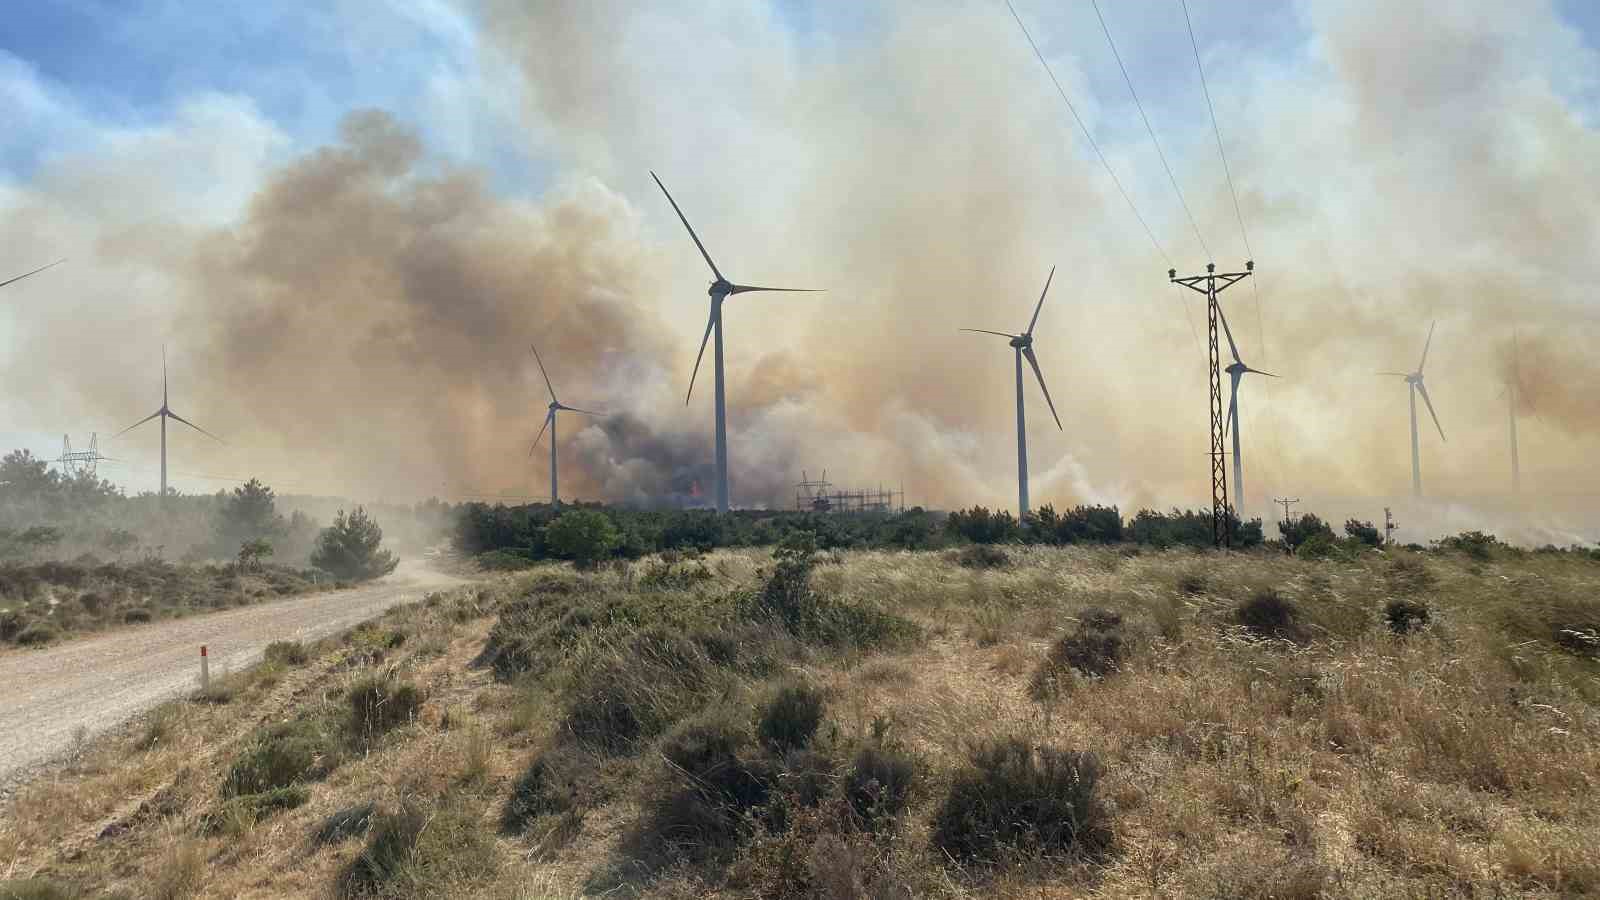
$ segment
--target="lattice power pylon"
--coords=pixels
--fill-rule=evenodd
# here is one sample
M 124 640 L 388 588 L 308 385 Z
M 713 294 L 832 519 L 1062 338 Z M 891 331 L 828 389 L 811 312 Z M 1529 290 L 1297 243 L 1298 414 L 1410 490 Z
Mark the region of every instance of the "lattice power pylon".
M 73 451 L 69 436 L 63 435 L 63 452 L 56 462 L 60 463 L 65 473 L 70 477 L 77 477 L 82 474 L 97 478 L 97 462 L 108 458 L 99 454 L 97 447 L 97 434 L 92 432 L 88 450 Z
M 1232 508 L 1229 502 L 1227 486 L 1226 439 L 1227 419 L 1222 393 L 1222 372 L 1218 333 L 1219 308 L 1218 295 L 1227 288 L 1253 274 L 1253 261 L 1247 261 L 1244 272 L 1216 274 L 1214 263 L 1207 263 L 1206 275 L 1178 277 L 1175 269 L 1169 269 L 1169 280 L 1207 296 L 1209 370 L 1210 446 L 1213 503 L 1212 508 L 1213 539 L 1215 547 L 1231 547 Z

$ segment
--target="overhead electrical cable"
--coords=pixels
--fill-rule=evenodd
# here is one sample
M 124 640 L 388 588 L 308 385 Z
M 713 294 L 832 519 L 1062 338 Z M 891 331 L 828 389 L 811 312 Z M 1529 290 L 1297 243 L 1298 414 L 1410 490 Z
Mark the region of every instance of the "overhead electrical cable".
M 1202 236 L 1196 220 L 1179 186 L 1140 101 L 1127 70 L 1121 59 L 1096 0 L 1090 0 L 1101 26 L 1109 46 L 1123 75 L 1124 79 L 1161 162 L 1178 197 L 1179 201 L 1204 252 L 1208 261 L 1213 259 L 1208 247 Z
M 1106 157 L 1067 95 L 1045 57 L 1010 0 L 1006 0 L 1008 8 L 1023 34 L 1085 138 L 1149 239 L 1152 245 L 1168 267 L 1172 267 L 1171 259 L 1162 246 L 1121 181 L 1111 167 Z M 1198 342 L 1198 333 L 1187 304 L 1181 295 L 1178 300 L 1183 309 L 1194 339 Z

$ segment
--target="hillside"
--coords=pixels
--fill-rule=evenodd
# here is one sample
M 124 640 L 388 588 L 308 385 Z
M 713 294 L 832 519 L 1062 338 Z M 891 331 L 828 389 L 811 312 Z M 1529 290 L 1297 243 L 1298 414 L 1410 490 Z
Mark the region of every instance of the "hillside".
M 827 897 L 1174 897 L 1571 896 L 1600 892 L 1600 566 L 1588 555 L 1485 549 L 1345 553 L 1326 560 L 1118 548 L 972 548 L 934 553 L 825 553 L 794 545 L 773 554 L 751 550 L 613 564 L 591 574 L 556 566 L 431 598 L 313 648 L 284 646 L 210 696 L 171 704 L 17 793 L 0 822 L 0 896 Z

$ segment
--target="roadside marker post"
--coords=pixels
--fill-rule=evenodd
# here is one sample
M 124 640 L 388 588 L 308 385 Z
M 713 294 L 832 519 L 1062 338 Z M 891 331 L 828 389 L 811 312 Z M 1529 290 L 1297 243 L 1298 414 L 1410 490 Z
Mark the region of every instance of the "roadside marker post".
M 207 649 L 206 645 L 201 645 L 200 650 L 200 676 L 201 688 L 203 691 L 209 689 L 209 669 Z

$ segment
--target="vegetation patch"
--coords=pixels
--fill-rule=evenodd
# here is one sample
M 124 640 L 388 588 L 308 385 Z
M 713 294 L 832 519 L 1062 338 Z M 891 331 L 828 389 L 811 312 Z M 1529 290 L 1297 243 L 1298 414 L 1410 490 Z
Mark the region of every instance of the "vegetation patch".
M 274 641 L 266 646 L 263 652 L 263 658 L 267 663 L 288 666 L 297 666 L 305 664 L 309 658 L 309 653 L 305 646 L 299 641 Z
M 313 847 L 324 847 L 339 843 L 367 832 L 376 811 L 375 803 L 367 802 L 341 809 L 327 816 L 311 834 L 311 843 Z
M 983 742 L 972 750 L 968 765 L 956 773 L 948 793 L 934 817 L 932 841 L 936 848 L 958 862 L 998 863 L 1014 855 L 1071 854 L 1094 858 L 1111 846 L 1110 818 L 1097 793 L 1101 767 L 1095 755 L 1035 746 L 1019 737 Z
M 323 777 L 343 761 L 343 748 L 337 725 L 330 715 L 324 713 L 268 726 L 247 742 L 244 750 L 231 766 L 222 784 L 222 795 L 224 799 L 264 793 Z
M 1235 621 L 1258 637 L 1279 639 L 1302 643 L 1306 640 L 1306 633 L 1300 622 L 1299 608 L 1273 588 L 1264 588 L 1253 594 L 1251 598 L 1238 606 L 1234 613 Z
M 1057 641 L 1036 670 L 1030 684 L 1030 692 L 1035 699 L 1045 699 L 1055 696 L 1074 671 L 1093 677 L 1102 677 L 1118 671 L 1128 652 L 1128 648 L 1121 614 L 1096 607 L 1090 607 L 1080 612 L 1075 630 Z
M 763 744 L 780 754 L 802 749 L 808 745 L 823 719 L 825 700 L 820 690 L 808 685 L 784 685 L 762 710 L 757 732 Z
M 358 742 L 368 745 L 390 730 L 415 720 L 423 700 L 416 686 L 408 682 L 397 680 L 392 672 L 367 676 L 357 681 L 349 690 L 350 722 L 351 733 Z
M 299 807 L 309 800 L 309 790 L 297 783 L 258 793 L 246 794 L 232 797 L 222 802 L 220 806 L 202 817 L 199 828 L 203 834 L 245 829 L 278 812 Z
M 1402 635 L 1414 632 L 1428 625 L 1431 619 L 1431 611 L 1426 603 L 1403 599 L 1389 601 L 1385 608 L 1385 618 L 1391 632 Z
M 449 792 L 429 807 L 415 800 L 406 800 L 393 809 L 377 812 L 372 818 L 365 847 L 339 877 L 338 893 L 346 898 L 376 896 L 406 898 L 427 898 L 444 896 L 495 876 L 499 859 L 492 836 L 484 826 L 478 808 L 464 795 Z

